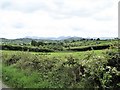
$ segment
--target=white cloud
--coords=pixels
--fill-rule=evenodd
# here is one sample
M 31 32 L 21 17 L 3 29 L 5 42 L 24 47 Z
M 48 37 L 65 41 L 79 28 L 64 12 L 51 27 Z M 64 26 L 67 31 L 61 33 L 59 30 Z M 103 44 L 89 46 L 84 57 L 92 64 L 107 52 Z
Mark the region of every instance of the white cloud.
M 117 29 L 118 9 L 117 11 L 118 0 L 69 0 L 0 0 L 0 37 L 11 38 L 18 38 L 28 36 L 50 37 L 67 36 L 71 36 L 90 37 L 100 37 L 104 36 L 108 37 L 110 36 L 117 37 L 118 30 Z

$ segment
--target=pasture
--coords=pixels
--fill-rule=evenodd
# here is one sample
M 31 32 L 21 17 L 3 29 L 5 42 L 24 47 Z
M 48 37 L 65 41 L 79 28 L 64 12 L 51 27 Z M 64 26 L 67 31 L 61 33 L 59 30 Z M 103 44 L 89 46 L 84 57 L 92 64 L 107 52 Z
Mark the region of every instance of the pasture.
M 110 40 L 104 41 L 106 40 L 94 41 L 80 41 L 76 40 L 78 41 L 67 41 L 61 42 L 63 41 L 42 42 L 38 42 L 32 41 L 33 45 L 18 45 L 10 44 L 12 45 L 6 44 L 2 44 L 3 47 L 4 45 L 4 50 L 1 50 L 0 52 L 2 52 L 1 56 L 2 62 L 1 61 L 2 69 L 2 79 L 5 84 L 12 88 L 120 88 L 120 56 L 118 52 L 118 46 L 117 40 Z M 105 48 L 103 48 L 107 46 L 106 45 L 110 47 Z M 96 42 L 100 42 L 98 43 L 96 45 Z M 59 47 L 61 48 L 56 48 Z M 93 49 L 88 49 L 91 48 Z
M 2 51 L 2 55 L 3 61 L 2 59 L 3 67 L 2 66 L 3 74 L 3 81 L 8 85 L 12 87 L 19 88 L 65 88 L 85 88 L 85 87 L 87 83 L 88 87 L 93 87 L 95 88 L 100 87 L 105 88 L 109 85 L 112 78 L 112 73 L 114 72 L 104 71 L 109 67 L 110 67 L 110 69 L 116 71 L 116 75 L 118 79 L 120 74 L 117 68 L 111 68 L 109 65 L 108 67 L 107 65 L 109 57 L 105 55 L 108 52 L 114 51 L 110 50 L 106 49 L 107 50 L 95 50 L 83 52 L 59 52 L 45 53 L 31 52 L 11 51 Z M 119 83 L 117 82 L 118 83 L 113 86 L 110 87 L 112 87 L 116 86 L 119 87 Z M 91 82 L 91 83 L 88 82 L 92 81 Z M 94 79 L 96 78 L 97 80 Z

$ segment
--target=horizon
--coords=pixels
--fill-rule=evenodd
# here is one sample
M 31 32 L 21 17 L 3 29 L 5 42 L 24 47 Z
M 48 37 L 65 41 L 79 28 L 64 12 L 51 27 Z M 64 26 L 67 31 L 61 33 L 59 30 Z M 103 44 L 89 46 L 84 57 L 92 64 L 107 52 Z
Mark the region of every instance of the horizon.
M 59 37 L 63 36 L 68 37 L 66 36 L 77 37 L 81 37 L 85 38 L 90 37 L 118 37 L 118 1 L 120 0 L 113 1 L 115 0 L 78 0 L 56 0 L 58 1 L 52 0 L 9 0 L 0 0 L 0 38 L 6 38 L 10 39 L 23 38 L 27 36 L 33 37 L 45 37 L 43 38 L 52 37 Z
M 25 36 L 27 37 L 14 38 L 8 38 L 0 37 L 0 39 L 14 39 L 12 40 L 17 39 L 44 39 L 42 40 L 47 39 L 53 40 L 52 39 L 54 40 L 55 39 L 64 39 L 75 38 L 79 38 L 92 39 L 98 39 L 96 38 L 105 39 L 114 39 L 119 37 L 86 37 L 72 36 L 65 36 L 51 37 L 43 37 L 29 36 Z

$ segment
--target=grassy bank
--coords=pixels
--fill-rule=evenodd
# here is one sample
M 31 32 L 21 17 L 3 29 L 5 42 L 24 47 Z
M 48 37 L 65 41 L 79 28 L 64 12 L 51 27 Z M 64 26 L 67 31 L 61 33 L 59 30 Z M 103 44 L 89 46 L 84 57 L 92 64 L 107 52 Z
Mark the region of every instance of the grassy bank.
M 2 76 L 3 82 L 6 82 L 4 83 L 10 87 L 15 88 L 38 88 L 43 87 L 44 88 L 49 86 L 48 82 L 46 81 L 48 80 L 44 81 L 42 76 L 40 75 L 43 75 L 39 73 L 34 71 L 31 72 L 27 71 L 27 72 L 23 70 L 21 70 L 17 68 L 15 68 L 11 66 L 6 66 L 4 64 L 2 69 L 3 71 L 3 78 Z

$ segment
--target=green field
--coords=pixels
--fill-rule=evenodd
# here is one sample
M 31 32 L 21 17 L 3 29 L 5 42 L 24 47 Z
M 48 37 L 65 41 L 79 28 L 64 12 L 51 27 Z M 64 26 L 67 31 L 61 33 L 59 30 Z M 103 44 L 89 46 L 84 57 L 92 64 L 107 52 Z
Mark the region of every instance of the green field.
M 85 86 L 84 84 L 88 83 L 89 80 L 86 82 L 83 80 L 87 78 L 88 80 L 87 73 L 88 72 L 87 70 L 90 70 L 90 74 L 91 73 L 94 75 L 90 75 L 89 77 L 93 76 L 93 78 L 95 78 L 94 74 L 100 76 L 98 75 L 102 72 L 103 72 L 104 68 L 102 71 L 101 68 L 105 67 L 102 65 L 107 63 L 107 58 L 106 60 L 105 53 L 110 50 L 97 50 L 95 51 L 77 52 L 65 52 L 45 53 L 28 52 L 14 51 L 2 51 L 3 57 L 3 81 L 8 85 L 13 87 L 22 88 L 26 88 L 24 87 L 31 88 L 44 88 L 42 87 L 49 88 L 62 88 L 66 87 L 73 88 L 85 88 Z M 78 76 L 83 78 L 78 82 L 75 80 L 74 80 L 77 76 L 75 77 L 73 73 L 71 73 L 75 70 L 74 68 L 78 69 L 80 67 L 78 66 L 83 66 L 88 69 L 86 69 L 86 76 L 85 77 L 85 72 L 82 76 Z M 101 84 L 103 84 L 104 89 L 108 83 L 111 76 L 111 72 L 107 77 L 108 78 L 106 82 L 104 79 L 106 78 L 101 78 Z M 95 85 L 96 86 L 92 86 L 93 87 L 98 88 L 96 87 L 100 87 L 98 83 L 98 85 L 93 81 Z M 106 72 L 107 73 L 102 73 L 105 75 L 108 73 Z M 91 85 L 90 83 L 90 85 L 87 87 L 91 87 Z M 117 73 L 119 74 L 118 70 Z M 107 67 L 106 65 L 105 69 Z M 91 71 L 92 69 L 93 73 Z M 77 73 L 74 74 L 77 75 Z M 68 81 L 65 80 L 68 79 Z M 96 72 L 93 71 L 95 70 Z M 56 83 L 57 81 L 57 85 Z M 105 82 L 105 86 L 104 84 Z
M 17 50 L 1 50 L 2 54 L 2 79 L 5 84 L 12 88 L 120 88 L 120 57 L 118 51 L 117 41 L 112 41 L 114 42 L 109 41 L 109 45 L 110 43 L 113 45 L 108 48 L 99 50 L 93 50 L 95 49 L 82 51 L 63 50 L 61 51 L 57 50 L 53 52 L 34 52 L 34 50 L 30 52 L 29 50 L 25 51 L 20 51 L 18 47 L 17 48 L 11 47 Z M 84 43 L 84 46 L 77 46 L 77 48 L 82 48 L 86 47 Z M 73 44 L 73 42 L 69 42 L 70 47 L 71 48 L 75 48 L 70 45 L 71 44 Z M 101 41 L 104 48 L 105 42 L 106 41 Z M 79 44 L 77 40 L 74 44 Z M 38 46 L 34 46 L 34 47 L 39 48 Z M 90 40 L 89 44 L 92 44 L 93 42 L 90 43 Z M 44 44 L 42 47 L 45 48 Z M 68 42 L 66 43 L 63 44 L 68 44 Z M 107 45 L 108 41 L 107 41 L 106 42 Z M 101 44 L 97 45 L 97 46 L 101 45 Z M 89 46 L 88 43 L 86 44 Z M 46 47 L 49 46 L 48 44 Z M 28 47 L 33 47 L 31 46 L 30 46 Z

